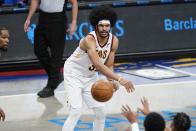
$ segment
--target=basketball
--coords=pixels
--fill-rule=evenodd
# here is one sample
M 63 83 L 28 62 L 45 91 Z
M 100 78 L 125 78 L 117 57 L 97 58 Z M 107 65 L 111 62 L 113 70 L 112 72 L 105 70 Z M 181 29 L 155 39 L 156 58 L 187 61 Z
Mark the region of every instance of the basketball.
M 92 95 L 95 100 L 101 102 L 106 102 L 106 101 L 110 100 L 113 95 L 113 89 L 114 91 L 113 85 L 112 83 L 106 80 L 99 80 L 97 81 L 92 85 L 91 92 Z

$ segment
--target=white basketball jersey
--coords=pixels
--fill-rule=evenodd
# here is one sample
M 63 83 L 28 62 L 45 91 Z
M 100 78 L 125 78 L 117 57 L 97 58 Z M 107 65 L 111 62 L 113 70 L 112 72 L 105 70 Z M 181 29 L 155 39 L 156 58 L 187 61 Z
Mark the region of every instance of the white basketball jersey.
M 96 74 L 96 70 L 91 61 L 87 53 L 88 52 L 86 52 L 80 48 L 80 42 L 79 45 L 73 53 L 66 61 L 64 67 L 65 68 L 69 68 L 69 70 L 73 73 L 77 75 L 83 75 L 81 76 L 91 77 L 91 76 Z M 96 43 L 96 50 L 103 64 L 104 63 L 105 63 L 110 53 L 112 46 L 113 39 L 113 35 L 110 33 L 109 32 L 109 37 L 107 43 L 105 43 L 102 47 L 98 42 L 98 40 L 95 31 L 93 31 L 88 34 L 88 35 L 92 35 L 95 39 Z

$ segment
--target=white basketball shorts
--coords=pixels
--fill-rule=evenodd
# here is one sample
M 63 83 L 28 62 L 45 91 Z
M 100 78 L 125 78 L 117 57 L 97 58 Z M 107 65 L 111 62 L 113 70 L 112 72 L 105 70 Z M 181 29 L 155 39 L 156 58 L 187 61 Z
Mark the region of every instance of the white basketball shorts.
M 95 83 L 97 79 L 97 75 L 95 75 L 91 77 L 78 76 L 73 73 L 68 69 L 66 71 L 64 68 L 64 83 L 67 100 L 68 104 L 73 108 L 82 108 L 83 102 L 87 105 L 88 108 L 92 108 L 97 107 L 104 106 L 105 104 L 101 102 L 95 101 L 91 94 L 91 87 L 93 83 Z

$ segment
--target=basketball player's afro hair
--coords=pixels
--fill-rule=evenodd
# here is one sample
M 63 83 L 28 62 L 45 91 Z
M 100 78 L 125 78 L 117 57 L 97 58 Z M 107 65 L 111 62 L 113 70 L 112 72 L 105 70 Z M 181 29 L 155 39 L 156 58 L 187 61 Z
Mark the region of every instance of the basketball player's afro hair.
M 117 15 L 115 11 L 110 7 L 109 6 L 105 6 L 101 5 L 103 6 L 99 6 L 95 8 L 90 12 L 89 16 L 89 20 L 92 26 L 95 28 L 99 21 L 102 20 L 109 20 L 111 24 L 111 26 L 112 28 L 115 24 L 117 20 Z

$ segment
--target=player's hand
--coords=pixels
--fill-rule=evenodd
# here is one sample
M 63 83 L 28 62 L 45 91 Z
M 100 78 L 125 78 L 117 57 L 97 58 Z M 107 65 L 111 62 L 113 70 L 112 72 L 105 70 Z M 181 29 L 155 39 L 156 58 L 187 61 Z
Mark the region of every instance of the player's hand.
M 30 20 L 28 19 L 27 18 L 24 24 L 24 31 L 27 32 L 28 32 L 30 23 Z
M 120 84 L 125 87 L 127 92 L 129 93 L 134 91 L 135 89 L 131 81 L 129 81 L 121 77 L 119 81 Z
M 113 80 L 112 81 L 108 80 L 113 84 L 114 92 L 116 92 L 119 88 L 119 83 L 118 82 Z
M 0 108 L 0 121 L 4 121 L 5 119 L 5 115 L 4 111 Z
M 127 120 L 131 123 L 137 122 L 138 113 L 137 115 L 137 113 L 132 111 L 130 107 L 127 105 L 126 106 L 122 106 L 121 111 L 122 111 L 122 115 L 127 118 Z
M 149 106 L 149 102 L 148 102 L 147 98 L 143 97 L 142 99 L 141 97 L 141 101 L 143 108 L 138 108 L 138 111 L 141 111 L 144 115 L 148 115 L 150 112 Z

